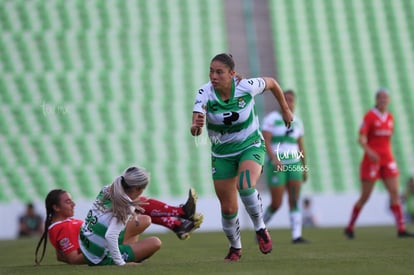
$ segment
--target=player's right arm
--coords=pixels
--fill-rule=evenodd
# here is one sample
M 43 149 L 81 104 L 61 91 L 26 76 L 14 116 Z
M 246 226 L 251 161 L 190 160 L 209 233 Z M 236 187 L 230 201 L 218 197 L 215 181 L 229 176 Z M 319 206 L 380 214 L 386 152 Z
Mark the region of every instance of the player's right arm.
M 367 136 L 371 126 L 371 124 L 368 113 L 366 114 L 363 120 L 363 122 L 360 128 L 358 142 L 363 149 L 364 151 L 373 162 L 378 162 L 379 160 L 379 156 L 368 144 L 368 140 Z
M 364 134 L 360 134 L 359 137 L 358 141 L 361 147 L 362 147 L 364 151 L 373 162 L 378 162 L 379 160 L 380 159 L 378 154 L 371 148 L 370 147 L 367 143 L 367 136 Z
M 205 115 L 202 113 L 197 112 L 193 112 L 192 121 L 192 125 L 190 130 L 192 135 L 195 136 L 199 136 L 202 132 L 202 128 L 204 125 L 204 121 Z
M 86 263 L 84 257 L 82 253 L 78 250 L 73 251 L 67 254 L 65 254 L 61 251 L 56 250 L 56 252 L 57 260 L 63 262 L 74 265 L 79 264 L 84 264 Z
M 199 89 L 197 93 L 194 105 L 192 119 L 192 125 L 190 130 L 192 135 L 194 136 L 198 136 L 201 134 L 205 121 L 206 108 L 208 99 L 207 96 L 207 91 L 206 93 L 207 88 L 205 84 L 204 86 Z

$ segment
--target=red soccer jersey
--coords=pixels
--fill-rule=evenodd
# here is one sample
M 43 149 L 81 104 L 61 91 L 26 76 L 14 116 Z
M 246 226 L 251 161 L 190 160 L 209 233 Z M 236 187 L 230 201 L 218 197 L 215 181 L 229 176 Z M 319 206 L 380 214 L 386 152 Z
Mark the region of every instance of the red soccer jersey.
M 388 112 L 381 114 L 375 107 L 365 114 L 362 124 L 360 128 L 359 133 L 367 136 L 367 145 L 377 153 L 379 154 L 380 158 L 380 163 L 384 164 L 388 163 L 393 160 L 393 156 L 391 148 L 391 138 L 393 131 L 394 124 L 392 114 Z
M 49 239 L 51 243 L 55 248 L 57 250 L 62 252 L 66 255 L 73 251 L 74 251 L 80 248 L 78 238 L 81 226 L 84 221 L 72 218 L 68 218 L 68 219 L 54 223 L 48 228 Z

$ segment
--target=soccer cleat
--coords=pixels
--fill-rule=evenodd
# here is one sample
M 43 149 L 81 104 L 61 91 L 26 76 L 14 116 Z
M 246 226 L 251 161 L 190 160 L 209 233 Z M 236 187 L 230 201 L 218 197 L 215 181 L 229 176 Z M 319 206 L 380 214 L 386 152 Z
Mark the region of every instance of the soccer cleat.
M 257 239 L 260 251 L 264 254 L 267 254 L 271 252 L 272 250 L 272 241 L 270 236 L 266 228 L 263 228 L 257 231 L 256 232 L 256 239 Z
M 344 231 L 344 235 L 349 239 L 354 239 L 354 231 L 348 228 L 347 227 Z
M 400 231 L 402 232 L 398 232 L 398 236 L 399 238 L 414 237 L 414 234 L 410 232 L 404 231 Z
M 194 189 L 195 188 L 190 188 L 188 198 L 186 203 L 182 205 L 181 206 L 185 214 L 181 217 L 190 220 L 192 220 L 194 217 L 196 211 L 196 207 L 197 195 Z
M 295 244 L 306 244 L 310 243 L 309 241 L 301 237 L 299 237 L 297 238 L 292 240 L 292 243 Z
M 241 249 L 237 249 L 237 248 L 230 247 L 229 251 L 227 255 L 224 259 L 225 262 L 235 262 L 239 261 L 242 255 L 241 254 Z
M 196 213 L 193 218 L 195 219 L 191 220 L 181 219 L 181 225 L 177 226 L 173 230 L 176 234 L 178 238 L 182 240 L 186 240 L 190 238 L 190 234 L 195 230 L 199 228 L 203 221 L 203 215 L 199 213 Z

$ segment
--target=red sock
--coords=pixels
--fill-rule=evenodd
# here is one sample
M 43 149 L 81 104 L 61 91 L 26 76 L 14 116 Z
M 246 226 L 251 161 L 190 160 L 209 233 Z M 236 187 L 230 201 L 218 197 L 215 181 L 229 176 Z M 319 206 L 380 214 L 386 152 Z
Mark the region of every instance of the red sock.
M 143 198 L 143 199 L 146 203 L 140 206 L 144 209 L 144 214 L 148 215 L 152 217 L 167 217 L 171 216 L 175 217 L 184 215 L 185 214 L 182 208 L 169 205 L 161 201 L 150 198 Z
M 354 225 L 358 217 L 361 210 L 361 208 L 356 205 L 355 205 L 352 212 L 350 221 L 348 225 L 347 229 L 352 231 L 354 227 Z
M 181 221 L 178 219 L 174 217 L 152 217 L 152 223 L 155 224 L 163 226 L 171 230 L 172 230 L 177 226 L 181 225 Z
M 402 232 L 405 231 L 405 224 L 402 209 L 400 204 L 393 204 L 395 205 L 391 205 L 390 208 L 395 218 L 398 231 L 398 232 Z

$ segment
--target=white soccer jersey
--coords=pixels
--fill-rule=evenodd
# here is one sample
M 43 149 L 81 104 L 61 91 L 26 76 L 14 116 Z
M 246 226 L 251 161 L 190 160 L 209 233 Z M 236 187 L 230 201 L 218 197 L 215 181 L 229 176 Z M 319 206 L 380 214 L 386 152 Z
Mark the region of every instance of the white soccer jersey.
M 80 231 L 79 241 L 81 250 L 88 260 L 95 264 L 97 264 L 101 262 L 109 252 L 111 252 L 111 255 L 115 263 L 125 261 L 128 255 L 121 255 L 116 243 L 115 251 L 111 251 L 110 250 L 110 246 L 105 238 L 105 236 L 110 226 L 113 216 L 112 207 L 112 203 L 110 200 L 104 199 L 104 193 L 108 192 L 109 185 L 103 188 L 97 197 L 92 207 L 89 211 Z M 117 229 L 121 232 L 126 227 L 123 225 Z
M 233 79 L 232 94 L 229 100 L 225 103 L 215 90 L 210 82 L 200 87 L 197 93 L 193 111 L 206 114 L 206 125 L 209 137 L 212 144 L 212 155 L 218 157 L 235 156 L 244 150 L 253 146 L 260 146 L 263 139 L 260 131 L 259 120 L 255 108 L 254 96 L 264 91 L 265 87 L 265 82 L 263 78 L 252 78 L 250 79 L 242 79 L 237 86 Z
M 299 147 L 297 142 L 300 137 L 304 135 L 304 129 L 303 124 L 300 118 L 294 115 L 294 119 L 291 123 L 290 129 L 286 127 L 282 115 L 278 112 L 274 111 L 265 116 L 262 127 L 262 131 L 270 132 L 272 134 L 272 138 L 271 142 L 273 151 L 281 162 L 286 164 L 299 159 L 301 155 L 299 152 Z

